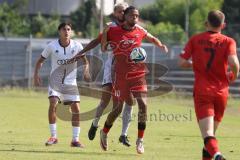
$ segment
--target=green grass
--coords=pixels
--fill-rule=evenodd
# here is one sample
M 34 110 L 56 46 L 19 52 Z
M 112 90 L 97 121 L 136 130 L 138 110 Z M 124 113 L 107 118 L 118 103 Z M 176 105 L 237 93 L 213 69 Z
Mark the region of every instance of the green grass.
M 45 147 L 44 143 L 49 136 L 47 115 L 48 105 L 47 92 L 39 92 L 17 89 L 4 88 L 0 90 L 0 160 L 54 160 L 95 160 L 112 160 L 133 159 L 140 160 L 144 159 L 149 160 L 177 160 L 181 159 L 188 160 L 201 160 L 201 155 L 202 141 L 200 137 L 200 133 L 196 121 L 191 97 L 180 96 L 172 93 L 168 95 L 149 99 L 148 110 L 149 113 L 147 127 L 145 135 L 145 153 L 141 155 L 136 154 L 135 147 L 135 141 L 137 133 L 137 124 L 136 119 L 132 121 L 129 131 L 130 140 L 132 144 L 130 148 L 125 147 L 118 143 L 118 138 L 121 131 L 121 118 L 118 119 L 111 130 L 109 136 L 109 151 L 105 152 L 101 150 L 99 143 L 99 133 L 93 141 L 88 141 L 87 134 L 91 121 L 87 121 L 81 122 L 81 130 L 80 139 L 87 147 L 83 149 L 73 148 L 70 147 L 71 135 L 71 126 L 70 122 L 58 120 L 58 132 L 59 144 L 49 147 Z M 239 100 L 234 99 L 230 99 L 224 120 L 217 133 L 221 150 L 229 160 L 239 160 L 240 154 L 240 123 Z M 81 96 L 81 112 L 87 111 L 94 108 L 100 100 Z M 103 125 L 106 115 L 101 119 L 100 124 Z M 134 114 L 136 117 L 137 107 L 134 106 Z M 168 120 L 164 118 L 163 114 L 168 115 Z M 174 121 L 172 115 L 177 116 Z

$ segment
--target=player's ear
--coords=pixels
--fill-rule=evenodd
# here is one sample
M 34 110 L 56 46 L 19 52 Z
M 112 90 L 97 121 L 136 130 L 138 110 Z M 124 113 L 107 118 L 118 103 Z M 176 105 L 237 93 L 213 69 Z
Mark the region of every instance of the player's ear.
M 224 29 L 226 27 L 226 23 L 225 22 L 221 25 L 221 29 Z

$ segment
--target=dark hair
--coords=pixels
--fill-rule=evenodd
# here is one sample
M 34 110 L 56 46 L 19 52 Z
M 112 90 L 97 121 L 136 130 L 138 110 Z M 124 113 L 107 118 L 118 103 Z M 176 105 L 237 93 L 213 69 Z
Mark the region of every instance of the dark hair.
M 137 8 L 133 6 L 129 6 L 129 7 L 125 9 L 124 14 L 124 16 L 128 14 L 131 10 L 139 10 Z
M 62 29 L 61 28 L 65 27 L 67 25 L 71 27 L 72 29 L 72 24 L 68 22 L 61 22 L 63 23 L 59 24 L 58 29 L 58 31 Z
M 224 23 L 225 17 L 224 13 L 220 12 L 222 11 L 216 10 L 212 10 L 214 11 L 210 11 L 208 14 L 208 21 L 212 27 L 219 27 L 222 26 L 220 25 Z

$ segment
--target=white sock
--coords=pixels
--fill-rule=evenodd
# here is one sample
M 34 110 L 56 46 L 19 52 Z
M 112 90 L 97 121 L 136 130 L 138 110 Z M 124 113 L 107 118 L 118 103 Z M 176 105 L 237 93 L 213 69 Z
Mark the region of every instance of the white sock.
M 79 141 L 80 127 L 74 127 L 73 125 L 72 132 L 72 140 L 75 141 Z
M 92 123 L 93 123 L 93 126 L 98 127 L 99 122 L 100 118 L 95 118 Z
M 122 133 L 121 135 L 127 136 L 127 132 L 129 127 L 132 116 L 133 107 L 129 105 L 126 103 L 125 104 L 122 114 Z
M 51 137 L 57 138 L 57 127 L 56 123 L 52 124 L 49 124 L 50 131 L 51 135 Z

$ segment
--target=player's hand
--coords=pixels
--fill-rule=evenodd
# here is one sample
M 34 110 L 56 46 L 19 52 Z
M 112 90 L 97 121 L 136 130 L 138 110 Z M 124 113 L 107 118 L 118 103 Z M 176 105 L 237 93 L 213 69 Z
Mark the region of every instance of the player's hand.
M 40 86 L 41 84 L 41 79 L 38 75 L 34 75 L 34 86 Z
M 168 53 L 168 49 L 166 45 L 162 45 L 160 48 L 166 53 Z
M 229 83 L 232 83 L 235 79 L 234 80 L 234 75 L 232 71 L 231 71 L 227 73 L 227 78 Z
M 91 77 L 89 71 L 85 71 L 84 74 L 84 79 L 86 82 L 90 82 L 91 81 Z

